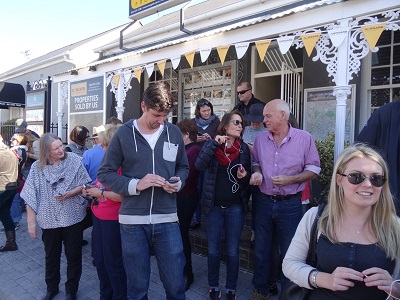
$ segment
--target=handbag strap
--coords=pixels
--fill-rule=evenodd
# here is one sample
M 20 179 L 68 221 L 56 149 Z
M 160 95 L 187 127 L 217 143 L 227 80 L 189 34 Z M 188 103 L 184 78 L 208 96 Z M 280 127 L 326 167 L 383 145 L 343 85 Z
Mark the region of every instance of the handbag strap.
M 313 222 L 312 229 L 311 227 L 310 243 L 307 256 L 306 263 L 312 267 L 316 267 L 317 265 L 316 246 L 317 242 L 318 228 L 318 221 L 325 207 L 326 203 L 324 202 L 320 204 L 319 205 L 317 214 Z

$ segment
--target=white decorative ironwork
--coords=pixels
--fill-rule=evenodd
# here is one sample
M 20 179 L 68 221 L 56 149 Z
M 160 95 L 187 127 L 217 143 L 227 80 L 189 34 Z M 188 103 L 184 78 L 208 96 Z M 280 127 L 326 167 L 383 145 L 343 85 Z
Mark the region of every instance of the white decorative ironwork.
M 64 81 L 60 83 L 60 91 L 61 103 L 61 107 L 58 109 L 61 111 L 63 111 L 64 105 L 68 105 L 69 101 L 68 102 L 69 98 L 68 83 L 67 81 Z
M 107 86 L 111 83 L 111 89 L 109 90 L 115 94 L 117 104 L 116 109 L 118 117 L 123 122 L 124 103 L 126 96 L 127 92 L 131 87 L 130 83 L 133 76 L 133 70 L 130 68 L 126 69 L 122 69 L 114 71 L 107 73 L 106 78 L 106 82 Z

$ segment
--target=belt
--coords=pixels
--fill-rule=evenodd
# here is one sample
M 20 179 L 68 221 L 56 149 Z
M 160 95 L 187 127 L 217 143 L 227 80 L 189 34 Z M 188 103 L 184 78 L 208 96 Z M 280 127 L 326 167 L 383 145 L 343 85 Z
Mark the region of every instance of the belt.
M 299 197 L 301 196 L 301 192 L 299 192 L 295 194 L 285 195 L 265 195 L 267 196 L 271 198 L 271 199 L 275 201 L 279 201 L 288 200 L 294 198 Z

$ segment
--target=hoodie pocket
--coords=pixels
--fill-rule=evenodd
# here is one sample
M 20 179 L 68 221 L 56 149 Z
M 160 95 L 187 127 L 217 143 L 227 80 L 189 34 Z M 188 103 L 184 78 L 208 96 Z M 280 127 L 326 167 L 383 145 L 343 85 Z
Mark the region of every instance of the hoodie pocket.
M 167 142 L 164 142 L 163 151 L 163 159 L 167 161 L 174 162 L 176 161 L 177 154 L 179 145 Z

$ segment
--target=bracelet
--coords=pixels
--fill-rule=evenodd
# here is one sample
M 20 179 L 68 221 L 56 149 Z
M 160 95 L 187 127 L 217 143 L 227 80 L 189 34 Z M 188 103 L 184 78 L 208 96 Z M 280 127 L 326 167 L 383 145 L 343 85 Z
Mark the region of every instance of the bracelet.
M 311 284 L 314 288 L 318 288 L 318 286 L 316 282 L 316 279 L 318 272 L 319 274 L 318 270 L 314 270 L 311 275 Z
M 104 196 L 105 189 L 103 188 L 99 188 L 101 192 L 101 197 L 105 197 Z

